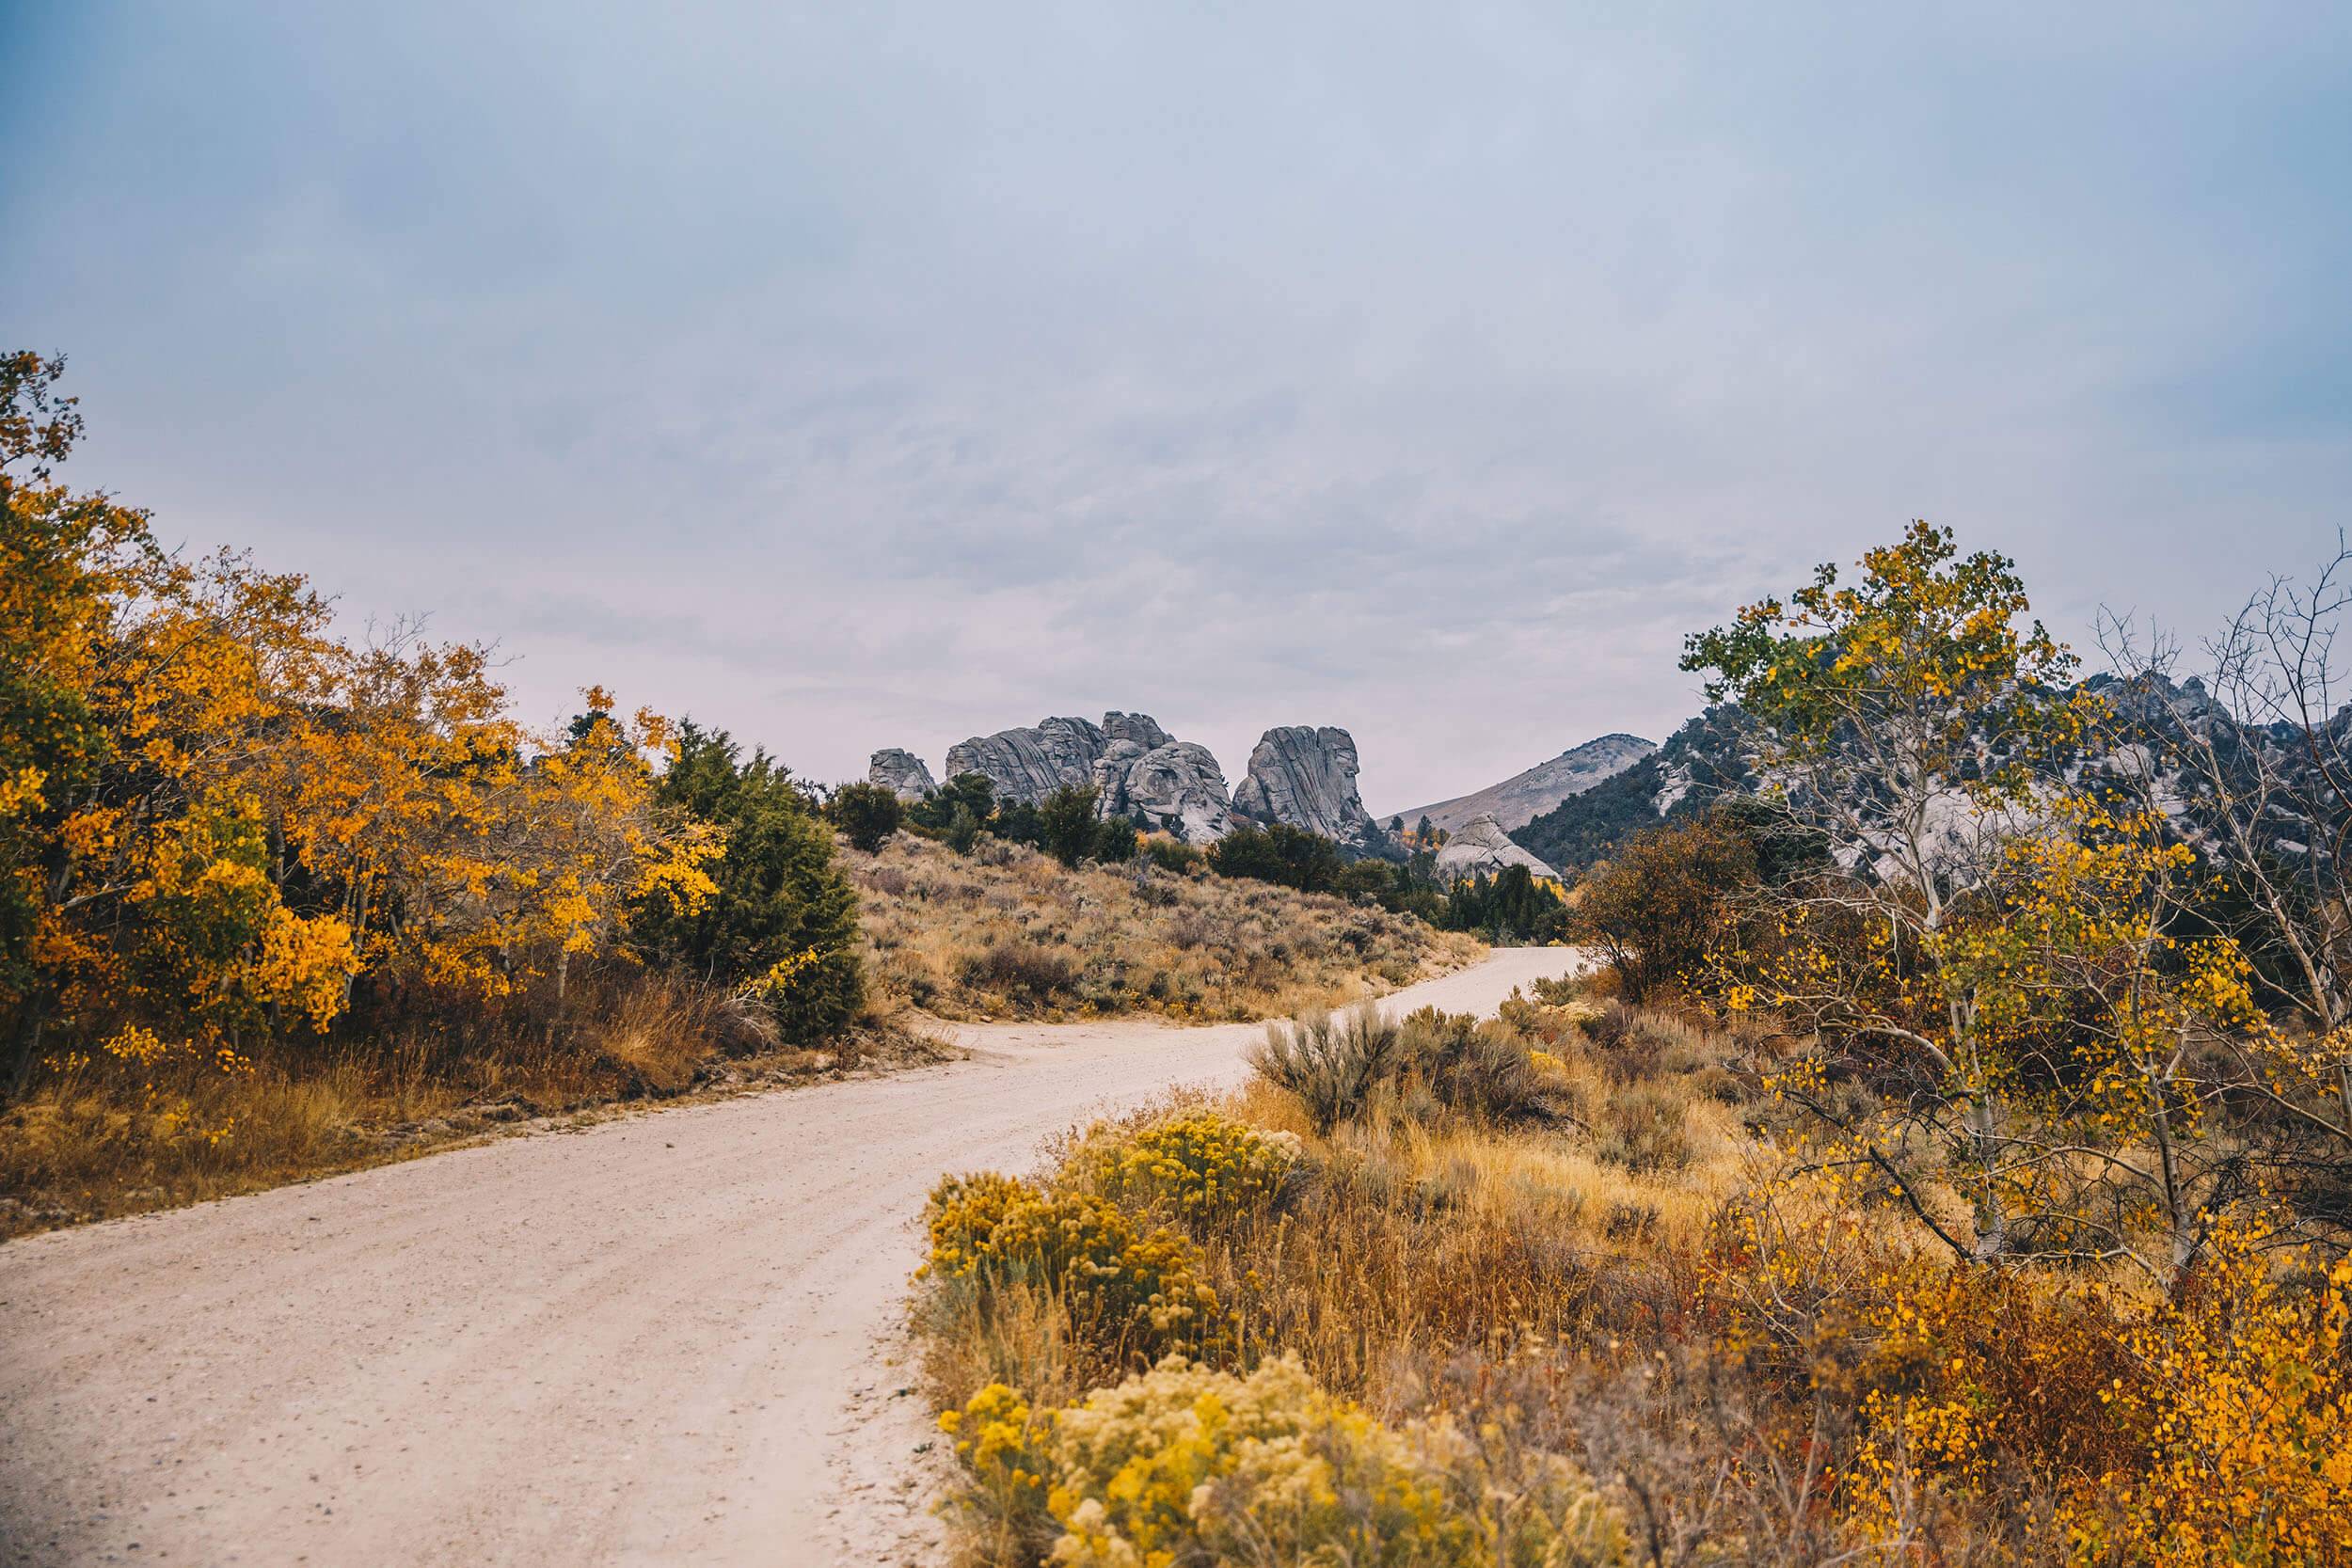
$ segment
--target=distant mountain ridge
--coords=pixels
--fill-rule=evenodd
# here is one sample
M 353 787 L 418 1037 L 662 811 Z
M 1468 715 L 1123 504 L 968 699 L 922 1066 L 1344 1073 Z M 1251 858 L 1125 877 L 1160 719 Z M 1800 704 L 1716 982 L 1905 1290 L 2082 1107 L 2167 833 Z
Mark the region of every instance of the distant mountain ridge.
M 1725 792 L 1746 792 L 1754 787 L 1744 718 L 1737 709 L 1722 706 L 1685 722 L 1664 743 L 1510 832 L 1513 840 L 1571 879 L 1608 856 L 1633 834 L 1673 816 L 1691 816 Z
M 1656 743 L 1629 734 L 1611 733 L 1581 744 L 1498 784 L 1466 795 L 1381 816 L 1382 822 L 1400 816 L 1407 832 L 1415 829 L 1425 815 L 1434 829 L 1452 834 L 1482 816 L 1491 816 L 1504 831 L 1515 831 L 1559 806 L 1563 801 L 1597 785 L 1658 752 Z

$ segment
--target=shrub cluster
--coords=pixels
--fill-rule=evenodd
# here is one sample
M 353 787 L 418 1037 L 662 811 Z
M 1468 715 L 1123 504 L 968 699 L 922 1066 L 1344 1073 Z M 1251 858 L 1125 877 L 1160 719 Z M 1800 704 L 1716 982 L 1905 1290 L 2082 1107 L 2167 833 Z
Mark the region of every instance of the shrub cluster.
M 723 851 L 707 868 L 712 883 L 708 895 L 688 908 L 667 899 L 644 899 L 634 912 L 628 938 L 635 951 L 649 959 L 756 999 L 785 1040 L 803 1044 L 838 1035 L 857 1015 L 865 999 L 856 894 L 836 864 L 833 833 L 787 770 L 756 748 L 747 759 L 725 732 L 705 730 L 689 720 L 680 724 L 672 757 L 654 786 L 655 800 L 685 819 L 710 822 L 722 833 Z
M 1335 843 L 1317 834 L 1279 823 L 1264 825 L 1242 823 L 1214 844 L 1208 851 L 1209 864 L 1222 876 L 1248 878 L 1311 893 L 1329 893 L 1338 889 L 1346 865 Z
M 926 1271 L 944 1281 L 966 1282 L 981 1291 L 1025 1285 L 1047 1292 L 1075 1326 L 1115 1363 L 1152 1359 L 1169 1352 L 1215 1347 L 1230 1331 L 1214 1291 L 1200 1281 L 1198 1248 L 1165 1227 L 1144 1229 L 1115 1203 L 1087 1192 L 1051 1191 L 1002 1175 L 982 1174 L 943 1182 L 932 1196 L 929 1224 L 930 1246 Z
M 1086 1184 L 1128 1208 L 1149 1211 L 1165 1204 L 1196 1222 L 1234 1214 L 1257 1213 L 1270 1206 L 1295 1163 L 1297 1139 L 1287 1134 L 1262 1132 L 1215 1110 L 1197 1107 L 1153 1120 L 1139 1131 L 1101 1138 L 1072 1160 Z
M 1547 1119 L 1558 1113 L 1559 1077 L 1537 1065 L 1531 1038 L 1508 1022 L 1446 1014 L 1426 1006 L 1398 1021 L 1368 1002 L 1341 1015 L 1315 1012 L 1288 1024 L 1269 1024 L 1266 1038 L 1252 1053 L 1252 1064 L 1263 1078 L 1295 1097 L 1316 1132 L 1327 1132 L 1342 1122 L 1362 1119 L 1386 1108 L 1410 1110 L 1418 1105 L 1456 1111 L 1495 1120 Z
M 1785 1037 L 1546 988 L 1483 1025 L 1450 1017 L 1309 1019 L 1284 1036 L 1290 1057 L 1375 1085 L 1318 1117 L 1274 1051 L 1262 1080 L 1230 1103 L 1180 1105 L 1078 1138 L 1042 1190 L 1082 1194 L 1188 1238 L 1193 1270 L 1230 1313 L 1234 1332 L 1217 1350 L 1149 1370 L 1086 1351 L 1085 1325 L 1007 1311 L 984 1344 L 961 1319 L 930 1313 L 931 1368 L 968 1480 L 955 1513 L 979 1562 L 1248 1560 L 1226 1530 L 1263 1531 L 1295 1561 L 1664 1562 L 2344 1563 L 2352 1560 L 2352 1264 L 2282 1246 L 2283 1235 L 2225 1226 L 2179 1293 L 2136 1289 L 2130 1277 L 1981 1267 L 1949 1256 L 1870 1164 L 1794 1137 Z M 1347 1466 L 1312 1435 L 1349 1419 L 1429 1507 L 1391 1515 L 1352 1499 Z M 1329 1515 L 1304 1509 L 1249 1457 L 1253 1445 L 1328 1457 Z M 1513 1046 L 1549 1110 L 1531 1118 L 1509 1094 L 1437 1087 L 1449 1074 L 1482 1084 L 1481 1042 Z
M 1485 1485 L 1477 1450 L 1444 1422 L 1395 1429 L 1321 1389 L 1294 1358 L 1269 1359 L 1245 1377 L 1173 1358 L 1063 1410 L 1034 1411 L 1011 1389 L 993 1384 L 942 1418 L 973 1479 L 959 1503 L 981 1535 L 1025 1545 L 1072 1568 L 1130 1568 L 1142 1563 L 1348 1563 L 1380 1568 L 1441 1568 L 1470 1564 L 1555 1568 L 1631 1560 L 1629 1544 L 1614 1513 L 1595 1505 L 1589 1485 L 1569 1467 L 1554 1467 L 1527 1489 L 1498 1497 Z
M 826 803 L 826 816 L 853 846 L 870 854 L 900 829 L 903 818 L 903 804 L 892 790 L 867 782 L 854 782 L 836 788 Z
M 1403 1253 L 1319 1227 L 1336 1194 L 1355 1190 L 1348 1175 L 1300 1169 L 1300 1140 L 1197 1103 L 1089 1131 L 1042 1185 L 987 1176 L 945 1185 L 934 1198 L 923 1318 L 963 1481 L 951 1505 L 967 1553 L 992 1564 L 1276 1561 L 1448 1565 L 1614 1563 L 1632 1560 L 1622 1517 L 1564 1452 L 1518 1446 L 1492 1426 L 1467 1428 L 1443 1411 L 1392 1424 L 1335 1391 L 1284 1338 L 1296 1331 L 1298 1305 L 1286 1278 L 1299 1247 L 1338 1247 L 1367 1268 L 1396 1268 Z M 1185 1353 L 1148 1364 L 1136 1293 L 1112 1311 L 1066 1279 L 1109 1280 L 1112 1259 L 1134 1291 L 1165 1297 L 1174 1278 L 1218 1276 L 1245 1308 Z M 1489 1305 L 1496 1255 L 1463 1256 L 1444 1295 Z M 1162 1214 L 1184 1234 L 1156 1229 L 1157 1249 L 1136 1240 Z M 1324 1320 L 1333 1340 L 1356 1332 L 1333 1312 Z
M 1141 831 L 1126 818 L 1100 816 L 1100 789 L 1093 784 L 1061 785 L 1038 802 L 996 800 L 993 782 L 979 772 L 955 775 L 905 813 L 904 823 L 920 832 L 941 839 L 960 854 L 973 854 L 984 833 L 1000 841 L 1040 848 L 1070 867 L 1089 861 L 1115 865 L 1134 859 L 1144 842 Z M 857 846 L 868 852 L 879 847 L 879 840 Z
M 412 625 L 341 636 L 330 605 L 299 575 L 270 572 L 233 550 L 193 561 L 160 545 L 146 514 L 53 479 L 83 429 L 56 360 L 0 355 L 0 1196 L 56 1217 L 303 1175 L 377 1148 L 373 1135 L 488 1089 L 556 1104 L 676 1087 L 702 1057 L 840 1037 L 863 1004 L 855 902 L 815 804 L 772 760 L 588 688 L 570 724 L 542 733 L 516 717 L 486 646 L 430 641 Z M 642 1025 L 659 1015 L 682 1032 L 655 1044 Z

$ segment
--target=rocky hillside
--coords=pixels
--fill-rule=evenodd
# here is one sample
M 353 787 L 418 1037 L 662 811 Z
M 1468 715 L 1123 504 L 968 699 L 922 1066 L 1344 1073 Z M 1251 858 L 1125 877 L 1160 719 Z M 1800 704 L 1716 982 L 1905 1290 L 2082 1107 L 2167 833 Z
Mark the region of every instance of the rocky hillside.
M 2352 841 L 2352 825 L 2340 808 L 2333 821 L 2313 821 L 2312 804 L 2336 799 L 2314 752 L 2328 752 L 2328 768 L 2352 770 L 2352 706 L 2337 714 L 2312 736 L 2296 727 L 2242 724 L 2194 678 L 2177 682 L 2152 673 L 2134 677 L 2093 676 L 2082 688 L 2105 699 L 2116 719 L 2111 752 L 2074 755 L 2065 762 L 2070 773 L 2115 767 L 2139 777 L 2151 759 L 2202 755 L 2205 768 L 2219 768 L 2239 799 L 2236 828 L 2223 820 L 2212 781 L 2175 761 L 2161 764 L 2154 790 L 2182 840 L 2224 862 L 2249 854 L 2265 861 L 2330 855 L 2330 844 Z M 1737 708 L 1716 707 L 1682 726 L 1655 752 L 1512 832 L 1511 838 L 1571 878 L 1601 860 L 1644 828 L 1693 814 L 1727 793 L 1752 793 L 1761 787 L 1746 719 Z M 2256 775 L 2273 782 L 2258 791 Z
M 1060 787 L 1091 785 L 1098 790 L 1098 810 L 1104 817 L 1124 817 L 1194 844 L 1213 843 L 1244 820 L 1295 827 L 1330 838 L 1353 857 L 1393 854 L 1393 842 L 1373 822 L 1358 793 L 1359 757 L 1352 735 L 1338 727 L 1283 726 L 1266 731 L 1253 751 L 1246 776 L 1230 795 L 1218 760 L 1203 745 L 1175 739 L 1150 716 L 1113 711 L 1098 724 L 1078 717 L 1048 717 L 1037 724 L 969 738 L 948 749 L 943 777 L 972 773 L 990 778 L 1000 800 L 1034 804 Z M 902 748 L 874 752 L 867 778 L 911 800 L 938 786 L 923 760 Z
M 1656 743 L 1626 733 L 1608 734 L 1569 749 L 1506 780 L 1472 793 L 1392 814 L 1410 831 L 1426 816 L 1434 829 L 1453 834 L 1482 815 L 1491 815 L 1502 830 L 1515 831 L 1559 806 L 1564 800 L 1589 790 L 1658 751 Z

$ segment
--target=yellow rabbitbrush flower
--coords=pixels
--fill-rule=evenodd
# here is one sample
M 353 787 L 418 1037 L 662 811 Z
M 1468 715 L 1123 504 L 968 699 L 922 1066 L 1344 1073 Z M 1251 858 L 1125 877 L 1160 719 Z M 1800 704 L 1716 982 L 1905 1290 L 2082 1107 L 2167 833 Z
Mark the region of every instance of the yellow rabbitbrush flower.
M 1118 1357 L 1152 1358 L 1174 1350 L 1222 1351 L 1232 1339 L 1232 1323 L 1212 1289 L 1202 1281 L 1200 1250 L 1165 1227 L 1143 1231 L 1118 1206 L 1095 1195 L 1047 1191 L 1022 1180 L 986 1173 L 945 1181 L 933 1193 L 930 1212 L 930 1250 L 921 1274 L 937 1279 L 968 1280 L 989 1291 L 1016 1283 L 1042 1287 L 1057 1295 L 1077 1327 Z
M 953 1440 L 955 1455 L 969 1479 L 962 1492 L 949 1500 L 949 1505 L 1000 1535 L 1040 1542 L 1055 1530 L 1046 1508 L 1046 1490 L 1054 1462 L 1043 1452 L 1056 1417 L 1052 1410 L 1034 1411 L 1023 1395 L 1001 1382 L 981 1387 L 960 1410 L 949 1409 L 939 1417 L 939 1425 Z
M 1297 1158 L 1296 1139 L 1288 1134 L 1265 1134 L 1220 1113 L 1200 1108 L 1174 1115 L 1123 1137 L 1100 1129 L 1073 1163 L 1091 1185 L 1108 1198 L 1133 1206 L 1170 1205 L 1188 1221 L 1203 1222 L 1259 1212 L 1272 1202 Z
M 1629 1560 L 1623 1525 L 1565 1462 L 1505 1493 L 1481 1470 L 1475 1445 L 1443 1421 L 1394 1429 L 1322 1389 L 1293 1357 L 1266 1362 L 1246 1378 L 1174 1358 L 1060 1411 L 1035 1412 L 1010 1389 L 993 1385 L 942 1419 L 973 1482 L 959 1503 L 1041 1544 L 1055 1568 L 1169 1568 L 1187 1563 L 1343 1563 L 1363 1568 L 1605 1564 Z

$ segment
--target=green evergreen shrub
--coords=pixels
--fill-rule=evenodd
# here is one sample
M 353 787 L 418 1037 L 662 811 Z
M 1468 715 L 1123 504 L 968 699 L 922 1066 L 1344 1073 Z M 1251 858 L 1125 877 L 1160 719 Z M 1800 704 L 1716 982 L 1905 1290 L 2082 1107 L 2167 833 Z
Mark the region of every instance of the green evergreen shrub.
M 873 783 L 860 782 L 842 785 L 828 801 L 828 816 L 855 847 L 869 854 L 877 850 L 898 831 L 902 820 L 903 806 L 894 792 Z
M 787 1042 L 808 1042 L 835 1035 L 854 1020 L 864 1003 L 856 895 L 836 863 L 833 832 L 786 768 L 756 749 L 747 761 L 724 731 L 705 731 L 691 721 L 681 722 L 678 753 L 657 784 L 657 803 L 716 823 L 727 835 L 724 853 L 706 867 L 719 887 L 716 895 L 691 915 L 680 915 L 664 901 L 633 911 L 631 942 L 642 954 L 725 987 L 757 994 Z
M 1222 876 L 1250 878 L 1308 892 L 1329 893 L 1338 887 L 1345 863 L 1334 842 L 1305 831 L 1279 823 L 1263 826 L 1244 823 L 1217 842 L 1209 850 L 1211 865 Z

